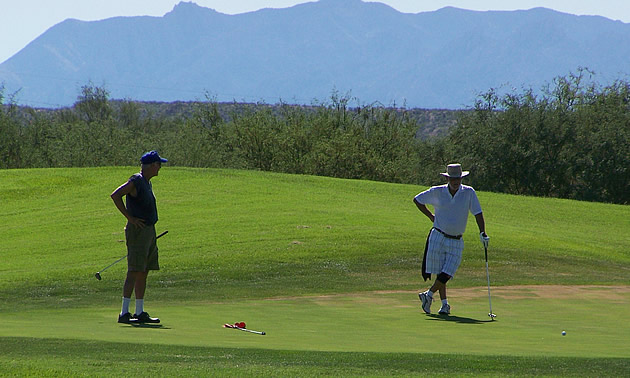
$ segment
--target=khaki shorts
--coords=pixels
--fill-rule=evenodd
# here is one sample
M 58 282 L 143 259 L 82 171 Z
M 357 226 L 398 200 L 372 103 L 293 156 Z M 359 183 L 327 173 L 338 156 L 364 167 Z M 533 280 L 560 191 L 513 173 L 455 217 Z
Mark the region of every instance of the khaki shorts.
M 128 271 L 143 272 L 150 270 L 159 270 L 158 255 L 158 250 L 156 242 L 156 235 L 155 226 L 153 225 L 140 228 L 132 224 L 128 223 L 125 228 L 126 243 L 128 252 L 127 257 L 128 267 Z

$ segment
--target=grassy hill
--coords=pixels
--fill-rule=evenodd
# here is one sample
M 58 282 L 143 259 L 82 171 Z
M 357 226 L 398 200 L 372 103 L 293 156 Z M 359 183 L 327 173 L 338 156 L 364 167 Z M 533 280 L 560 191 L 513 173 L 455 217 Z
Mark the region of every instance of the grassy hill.
M 136 167 L 14 170 L 0 171 L 0 200 L 3 241 L 0 246 L 0 319 L 5 325 L 0 334 L 3 346 L 0 367 L 46 375 L 48 360 L 25 346 L 34 342 L 59 348 L 62 360 L 50 372 L 97 374 L 102 371 L 86 362 L 95 359 L 102 365 L 126 355 L 110 352 L 129 342 L 154 351 L 161 367 L 152 374 L 169 375 L 181 359 L 172 356 L 173 345 L 180 345 L 190 366 L 198 358 L 205 370 L 218 361 L 214 374 L 289 375 L 426 374 L 427 353 L 451 353 L 453 370 L 439 370 L 437 374 L 537 375 L 577 374 L 588 366 L 598 373 L 611 364 L 622 370 L 630 367 L 630 349 L 610 341 L 630 335 L 630 327 L 592 329 L 630 308 L 630 295 L 627 289 L 630 266 L 630 208 L 626 206 L 479 193 L 491 239 L 489 251 L 491 277 L 499 319 L 491 330 L 482 315 L 487 311 L 485 264 L 473 216 L 469 219 L 463 265 L 449 285 L 455 313 L 450 322 L 418 312 L 416 292 L 428 286 L 419 276 L 422 249 L 430 224 L 410 200 L 424 188 L 417 186 L 245 171 L 177 168 L 166 167 L 152 180 L 160 214 L 157 231 L 170 230 L 159 242 L 162 271 L 150 273 L 147 308 L 165 319 L 164 328 L 150 332 L 132 332 L 115 324 L 126 265 L 124 261 L 103 273 L 103 281 L 96 281 L 93 274 L 125 254 L 123 220 L 108 195 L 136 171 Z M 251 326 L 268 328 L 268 336 L 255 339 L 219 327 L 239 316 L 256 321 Z M 567 346 L 548 336 L 569 325 L 581 330 L 586 323 L 590 326 Z M 241 355 L 249 352 L 255 357 L 243 371 L 227 358 L 207 359 L 207 355 Z M 530 361 L 547 366 L 552 355 L 557 366 L 541 372 L 513 369 Z M 458 338 L 458 342 L 434 347 L 436 336 Z M 492 355 L 490 366 L 467 367 L 480 361 L 479 355 Z M 79 323 L 68 320 L 84 314 L 89 318 Z M 599 311 L 613 302 L 616 311 Z M 343 360 L 335 368 L 323 361 Z M 384 370 L 372 370 L 372 364 L 382 365 Z M 187 375 L 199 374 L 199 365 Z M 27 360 L 16 364 L 17 355 Z M 541 292 L 559 292 L 556 297 Z M 94 352 L 82 351 L 99 345 Z

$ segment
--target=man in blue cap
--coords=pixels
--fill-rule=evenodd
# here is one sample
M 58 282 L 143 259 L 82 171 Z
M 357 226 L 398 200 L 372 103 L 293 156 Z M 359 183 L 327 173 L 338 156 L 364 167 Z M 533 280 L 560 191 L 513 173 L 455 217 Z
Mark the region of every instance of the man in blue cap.
M 169 161 L 159 156 L 158 151 L 150 151 L 141 156 L 141 172 L 134 174 L 111 194 L 114 204 L 127 220 L 125 231 L 127 250 L 128 271 L 124 284 L 122 309 L 118 319 L 118 323 L 159 323 L 160 319 L 151 317 L 144 309 L 144 297 L 149 270 L 159 270 L 158 255 L 155 226 L 158 220 L 158 216 L 155 197 L 152 190 L 151 178 L 157 176 L 162 163 Z M 128 309 L 134 289 L 136 300 L 135 314 L 131 315 Z M 123 203 L 123 196 L 127 197 Z

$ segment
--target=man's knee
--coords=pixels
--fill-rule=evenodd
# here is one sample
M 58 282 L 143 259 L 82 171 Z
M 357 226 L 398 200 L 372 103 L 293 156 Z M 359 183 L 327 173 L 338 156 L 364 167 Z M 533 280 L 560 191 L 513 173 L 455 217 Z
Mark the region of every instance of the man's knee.
M 443 272 L 439 273 L 441 274 L 438 274 L 436 279 L 443 284 L 445 284 L 450 280 L 451 276 Z

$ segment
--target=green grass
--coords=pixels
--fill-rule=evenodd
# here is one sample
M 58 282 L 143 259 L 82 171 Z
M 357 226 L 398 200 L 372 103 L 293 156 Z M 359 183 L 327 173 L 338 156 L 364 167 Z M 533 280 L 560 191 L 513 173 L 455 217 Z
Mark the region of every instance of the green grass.
M 493 303 L 499 321 L 491 322 L 487 316 L 488 309 L 487 294 L 482 288 L 471 293 L 456 289 L 452 291 L 453 315 L 448 317 L 420 313 L 416 292 L 378 292 L 324 296 L 246 300 L 236 299 L 219 302 L 197 302 L 174 305 L 170 303 L 151 303 L 150 308 L 166 320 L 158 327 L 136 328 L 115 323 L 118 305 L 104 306 L 87 318 L 85 308 L 62 309 L 51 312 L 47 309 L 8 313 L 1 316 L 3 326 L 0 335 L 62 339 L 72 334 L 75 339 L 207 347 L 235 347 L 311 351 L 342 351 L 396 353 L 489 354 L 548 357 L 630 357 L 630 345 L 624 341 L 630 339 L 630 327 L 610 327 L 618 321 L 620 314 L 630 311 L 630 290 L 618 290 L 616 299 L 606 301 L 609 311 L 596 311 L 602 305 L 601 297 L 610 294 L 601 288 L 584 287 L 572 293 L 564 291 L 562 300 L 544 297 L 538 289 L 497 289 Z M 268 335 L 260 336 L 223 328 L 223 323 L 246 320 L 251 329 L 265 331 Z M 567 336 L 562 337 L 561 330 L 567 331 Z M 69 319 L 82 319 L 75 323 Z
M 465 237 L 464 261 L 456 277 L 449 283 L 453 317 L 424 316 L 418 309 L 417 291 L 427 286 L 419 276 L 421 254 L 430 223 L 410 201 L 423 187 L 362 181 L 244 171 L 175 168 L 165 167 L 153 181 L 160 215 L 157 231 L 171 231 L 159 241 L 162 271 L 150 273 L 146 309 L 165 320 L 161 328 L 135 328 L 115 324 L 125 271 L 124 261 L 104 272 L 100 282 L 92 274 L 124 255 L 123 219 L 108 197 L 136 168 L 115 168 L 0 170 L 0 201 L 3 242 L 0 246 L 0 372 L 16 371 L 21 375 L 118 375 L 129 372 L 139 375 L 492 375 L 623 375 L 630 367 L 630 327 L 618 321 L 620 314 L 629 313 L 630 239 L 630 207 L 478 192 L 491 238 L 489 252 L 494 311 L 499 315 L 498 322 L 487 322 L 488 303 L 483 252 L 472 216 Z M 221 328 L 222 323 L 240 321 L 269 333 L 259 336 Z M 54 347 L 55 354 L 42 353 Z
M 328 376 L 386 376 L 391 375 L 422 376 L 549 376 L 551 372 L 563 376 L 622 376 L 628 365 L 626 360 L 615 358 L 568 358 L 522 357 L 490 355 L 392 353 L 326 352 L 282 351 L 263 349 L 196 347 L 186 347 L 170 345 L 141 345 L 110 342 L 20 338 L 4 338 L 0 348 L 0 370 L 16 375 L 45 376 L 114 376 L 118 373 L 137 376 Z

